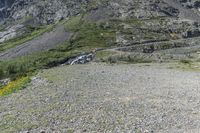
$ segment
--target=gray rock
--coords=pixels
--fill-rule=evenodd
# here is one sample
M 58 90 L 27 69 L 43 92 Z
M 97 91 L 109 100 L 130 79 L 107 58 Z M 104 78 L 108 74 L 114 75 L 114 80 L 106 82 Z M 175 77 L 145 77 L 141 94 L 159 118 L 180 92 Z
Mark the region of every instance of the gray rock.
M 10 81 L 10 79 L 8 78 L 6 79 L 0 80 L 0 84 L 4 86 L 5 85 L 7 85 Z
M 185 38 L 189 38 L 196 37 L 200 36 L 200 29 L 196 28 L 195 29 L 187 30 L 187 31 L 183 33 L 183 37 Z
M 95 55 L 93 54 L 95 53 L 90 53 L 88 54 L 84 54 L 76 57 L 68 60 L 65 64 L 69 65 L 80 64 L 84 64 L 89 62 L 93 60 Z
M 5 41 L 13 38 L 17 36 L 18 34 L 18 37 L 20 33 L 21 35 L 20 30 L 25 27 L 22 25 L 16 24 L 18 25 L 11 26 L 13 27 L 8 28 L 4 31 L 0 32 L 0 43 L 4 42 Z

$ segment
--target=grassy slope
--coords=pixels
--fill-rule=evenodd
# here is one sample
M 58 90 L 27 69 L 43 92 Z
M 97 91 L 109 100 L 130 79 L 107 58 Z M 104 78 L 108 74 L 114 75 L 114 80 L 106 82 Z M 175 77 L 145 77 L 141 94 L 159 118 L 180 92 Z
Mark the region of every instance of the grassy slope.
M 64 23 L 67 30 L 74 31 L 72 32 L 77 33 L 75 37 L 69 42 L 67 42 L 54 49 L 48 51 L 35 54 L 11 60 L 3 61 L 0 62 L 0 78 L 11 77 L 13 78 L 29 74 L 39 69 L 47 68 L 55 65 L 65 61 L 67 59 L 71 57 L 73 57 L 81 53 L 85 52 L 89 52 L 97 48 L 104 48 L 110 46 L 108 45 L 111 39 L 112 40 L 113 40 L 115 36 L 115 32 L 113 30 L 100 28 L 95 24 L 82 21 L 82 17 L 81 15 L 72 18 L 68 21 Z M 13 44 L 11 43 L 11 45 L 15 45 Z M 46 28 L 49 29 L 49 27 Z
M 38 53 L 24 57 L 22 57 L 12 60 L 4 61 L 0 62 L 0 78 L 11 77 L 16 77 L 26 75 L 40 69 L 48 68 L 59 64 L 65 61 L 70 58 L 78 55 L 84 52 L 89 52 L 95 49 L 100 48 L 107 48 L 113 45 L 116 39 L 116 32 L 119 31 L 124 32 L 128 32 L 127 34 L 135 35 L 139 34 L 136 32 L 130 31 L 130 33 L 121 26 L 119 25 L 122 23 L 126 23 L 130 24 L 134 27 L 143 25 L 144 23 L 143 21 L 134 19 L 126 20 L 110 20 L 99 22 L 91 22 L 84 19 L 86 14 L 78 15 L 74 17 L 67 21 L 63 21 L 59 23 L 65 25 L 65 29 L 68 31 L 74 32 L 74 36 L 72 38 L 70 42 L 66 42 L 62 44 L 58 47 L 48 51 Z M 11 41 L 6 43 L 4 49 L 21 44 L 23 42 L 40 35 L 44 32 L 49 30 L 56 25 L 48 26 L 44 28 L 34 31 L 31 35 L 20 39 L 16 41 L 11 40 Z M 131 59 L 132 62 L 138 62 L 138 59 L 136 60 L 126 57 L 128 58 L 125 58 L 126 61 Z M 106 23 L 110 23 L 108 27 L 104 27 Z M 124 58 L 120 58 L 120 60 L 124 60 Z

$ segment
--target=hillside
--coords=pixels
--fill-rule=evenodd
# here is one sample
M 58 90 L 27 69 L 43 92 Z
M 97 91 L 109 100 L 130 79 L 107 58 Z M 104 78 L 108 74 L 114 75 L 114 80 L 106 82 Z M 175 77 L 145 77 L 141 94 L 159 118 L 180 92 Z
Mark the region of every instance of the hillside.
M 194 112 L 198 110 L 198 79 L 200 67 L 200 0 L 98 0 L 0 0 L 0 119 L 0 130 L 7 132 L 17 132 L 29 130 L 32 132 L 39 132 L 39 130 L 51 131 L 50 127 L 55 126 L 56 130 L 63 132 L 69 131 L 70 132 L 133 132 L 181 132 L 189 130 L 196 132 L 199 127 L 197 120 L 197 113 L 192 116 L 190 106 Z M 66 112 L 66 117 L 58 117 L 63 111 L 66 106 L 72 109 Z M 113 99 L 108 100 L 107 92 L 104 90 L 107 90 Z M 52 118 L 46 119 L 46 115 L 53 113 Z M 103 119 L 96 119 L 99 112 Z M 149 114 L 147 114 L 148 108 L 153 108 Z M 134 105 L 136 112 L 131 113 Z M 84 110 L 86 114 L 81 114 L 80 110 Z M 193 103 L 188 102 L 192 99 L 195 99 Z M 134 119 L 130 120 L 127 113 Z M 17 116 L 16 112 L 23 112 Z M 89 111 L 93 115 L 86 115 Z M 166 115 L 166 119 L 159 120 Z M 62 102 L 67 105 L 62 107 Z M 97 110 L 102 104 L 102 109 Z M 26 124 L 33 120 L 34 123 Z M 196 87 L 196 93 L 192 92 Z M 13 108 L 11 113 L 9 107 Z M 97 103 L 90 103 L 95 100 Z M 163 106 L 157 106 L 158 103 Z M 61 95 L 63 92 L 66 96 Z M 36 110 L 32 109 L 37 106 Z M 21 121 L 14 120 L 16 118 Z M 62 126 L 66 124 L 70 126 Z M 25 103 L 27 100 L 29 104 Z
M 21 0 L 19 1 L 2 1 L 2 13 L 3 15 L 1 23 L 0 42 L 0 60 L 2 60 L 0 66 L 4 66 L 1 77 L 8 77 L 11 75 L 21 75 L 40 69 L 64 63 L 79 55 L 97 50 L 100 54 L 113 55 L 105 58 L 101 57 L 97 60 L 104 61 L 109 60 L 135 62 L 167 62 L 185 60 L 190 61 L 194 61 L 198 60 L 199 40 L 200 33 L 199 24 L 199 6 L 198 1 L 187 1 L 157 0 L 148 1 L 140 0 L 135 1 L 129 0 L 125 1 L 109 0 L 111 1 L 104 0 L 100 1 L 90 0 L 79 0 L 75 1 L 69 0 L 51 0 L 39 1 Z M 16 67 L 12 64 L 23 67 L 21 71 L 16 68 L 10 73 L 8 68 Z M 118 53 L 123 53 L 123 57 L 119 57 Z

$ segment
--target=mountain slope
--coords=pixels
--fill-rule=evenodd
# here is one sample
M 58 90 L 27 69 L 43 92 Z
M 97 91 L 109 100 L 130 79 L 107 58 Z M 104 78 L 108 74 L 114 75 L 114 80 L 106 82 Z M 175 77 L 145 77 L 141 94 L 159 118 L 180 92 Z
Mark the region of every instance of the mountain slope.
M 199 51 L 200 31 L 198 4 L 194 1 L 190 2 L 165 0 L 153 0 L 149 1 L 141 0 L 127 0 L 123 1 L 115 0 L 104 0 L 100 1 L 92 0 L 51 0 L 39 1 L 21 0 L 19 1 L 9 1 L 14 2 L 9 8 L 4 3 L 7 16 L 2 20 L 0 35 L 1 45 L 0 43 L 1 66 L 7 65 L 3 68 L 3 78 L 11 75 L 8 71 L 9 66 L 16 63 L 20 66 L 27 66 L 24 71 L 30 71 L 28 67 L 35 69 L 42 68 L 63 63 L 76 57 L 83 54 L 101 50 L 107 52 L 111 51 L 116 53 L 112 57 L 108 56 L 106 60 L 118 60 L 123 61 L 148 60 L 148 62 L 162 62 L 186 60 L 190 60 L 194 61 L 198 60 L 198 55 L 195 53 Z M 21 68 L 14 70 L 14 75 L 19 75 Z M 57 34 L 52 37 L 46 37 L 52 33 Z M 123 57 L 117 54 L 123 51 Z M 50 32 L 55 29 L 56 32 Z M 61 30 L 59 27 L 63 27 Z M 102 60 L 101 58 L 97 60 Z

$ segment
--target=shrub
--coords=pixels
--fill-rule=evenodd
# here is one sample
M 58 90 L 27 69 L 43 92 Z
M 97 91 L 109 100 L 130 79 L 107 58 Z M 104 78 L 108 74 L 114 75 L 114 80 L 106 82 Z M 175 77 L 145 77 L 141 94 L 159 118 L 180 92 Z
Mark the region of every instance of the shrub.
M 30 78 L 28 77 L 22 77 L 20 78 L 19 78 L 11 82 L 7 85 L 4 87 L 0 89 L 0 96 L 4 96 L 12 93 L 22 89 L 24 88 L 26 84 L 30 82 Z
M 17 74 L 16 65 L 12 63 L 8 65 L 6 69 L 8 74 L 11 75 L 16 74 L 16 72 Z
M 2 79 L 4 75 L 4 72 L 2 68 L 0 66 L 0 79 Z
M 191 64 L 191 61 L 189 60 L 183 59 L 179 61 L 182 63 L 185 64 Z

